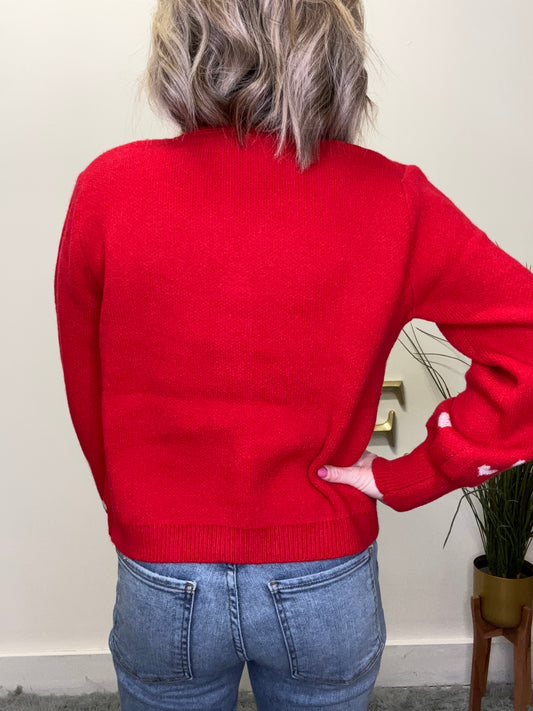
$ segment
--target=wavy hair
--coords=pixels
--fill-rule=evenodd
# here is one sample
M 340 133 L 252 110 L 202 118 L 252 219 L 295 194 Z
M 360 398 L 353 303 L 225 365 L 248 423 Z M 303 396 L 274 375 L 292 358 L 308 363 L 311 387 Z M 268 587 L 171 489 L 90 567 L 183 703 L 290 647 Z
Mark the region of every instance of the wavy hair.
M 241 148 L 249 128 L 279 136 L 275 157 L 279 157 L 288 140 L 294 143 L 298 166 L 302 172 L 319 157 L 319 141 L 323 138 L 355 143 L 359 137 L 364 120 L 371 117 L 373 105 L 367 94 L 368 76 L 365 66 L 367 51 L 361 0 L 159 0 L 153 20 L 151 49 L 145 79 L 150 104 L 174 121 L 182 134 L 202 126 L 234 126 Z

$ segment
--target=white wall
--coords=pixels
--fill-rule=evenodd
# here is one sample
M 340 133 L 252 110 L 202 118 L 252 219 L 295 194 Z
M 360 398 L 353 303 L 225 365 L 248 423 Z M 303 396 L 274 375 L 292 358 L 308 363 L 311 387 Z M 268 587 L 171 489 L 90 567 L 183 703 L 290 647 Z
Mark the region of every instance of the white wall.
M 58 353 L 53 298 L 53 273 L 60 231 L 75 178 L 93 157 L 115 145 L 140 138 L 172 135 L 172 129 L 151 116 L 143 98 L 136 102 L 137 80 L 146 65 L 153 0 L 2 0 L 1 46 L 2 127 L 0 143 L 2 266 L 2 347 L 0 354 L 2 379 L 0 529 L 0 690 L 21 683 L 28 690 L 112 688 L 107 645 L 115 586 L 115 551 L 107 536 L 105 516 L 69 420 Z M 371 78 L 372 93 L 379 106 L 378 130 L 368 135 L 367 145 L 403 162 L 417 163 L 491 237 L 522 262 L 532 264 L 533 110 L 531 86 L 533 5 L 527 0 L 402 0 L 372 0 L 367 7 L 368 30 L 377 55 Z M 380 565 L 389 639 L 382 675 L 382 683 L 466 682 L 468 675 L 470 560 L 480 549 L 472 520 L 464 511 L 445 550 L 441 546 L 459 495 L 455 494 L 405 515 L 381 508 Z M 439 400 L 420 367 L 397 345 L 389 361 L 388 376 L 405 380 L 407 402 L 405 413 L 393 401 L 383 400 L 382 415 L 392 406 L 399 413 L 399 442 L 396 453 L 376 437 L 370 449 L 389 457 L 411 450 L 425 435 L 425 422 Z M 505 650 L 494 673 L 507 674 Z

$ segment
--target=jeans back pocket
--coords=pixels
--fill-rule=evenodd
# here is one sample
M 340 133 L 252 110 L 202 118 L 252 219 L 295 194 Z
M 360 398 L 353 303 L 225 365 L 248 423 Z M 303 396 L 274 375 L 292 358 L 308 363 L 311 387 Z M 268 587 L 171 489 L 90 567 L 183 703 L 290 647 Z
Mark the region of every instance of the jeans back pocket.
M 284 638 L 293 678 L 328 684 L 350 684 L 364 673 L 380 658 L 385 642 L 385 625 L 379 589 L 377 565 L 373 546 L 326 571 L 289 579 L 272 581 L 269 585 Z
M 113 626 L 109 638 L 109 646 L 115 663 L 130 675 L 145 682 L 177 682 L 192 678 L 190 659 L 190 627 L 196 586 L 196 582 L 165 577 L 147 569 L 140 564 L 118 553 L 118 572 L 116 600 L 113 612 Z

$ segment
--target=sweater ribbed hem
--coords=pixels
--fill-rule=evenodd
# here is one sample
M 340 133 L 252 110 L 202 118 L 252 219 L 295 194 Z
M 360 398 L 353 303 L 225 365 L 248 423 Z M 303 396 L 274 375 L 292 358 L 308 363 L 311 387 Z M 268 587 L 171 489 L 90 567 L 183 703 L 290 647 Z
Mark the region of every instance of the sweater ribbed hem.
M 263 528 L 243 529 L 221 526 L 199 525 L 184 525 L 169 523 L 139 524 L 122 524 L 109 515 L 109 535 L 116 548 L 127 557 L 146 562 L 222 562 L 238 564 L 255 564 L 327 559 L 356 554 L 364 550 L 378 537 L 378 523 L 376 509 L 374 508 L 345 519 L 299 524 L 294 524 Z

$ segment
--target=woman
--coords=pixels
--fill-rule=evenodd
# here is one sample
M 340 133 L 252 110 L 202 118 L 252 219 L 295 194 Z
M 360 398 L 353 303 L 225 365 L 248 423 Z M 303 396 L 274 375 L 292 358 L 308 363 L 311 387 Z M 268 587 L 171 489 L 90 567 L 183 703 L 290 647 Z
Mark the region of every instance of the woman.
M 109 533 L 118 555 L 117 597 L 110 640 L 123 709 L 236 710 L 238 686 L 245 662 L 260 711 L 307 709 L 365 710 L 376 678 L 386 637 L 376 563 L 377 499 L 399 511 L 413 509 L 462 486 L 473 486 L 533 454 L 533 423 L 525 416 L 533 407 L 533 275 L 476 228 L 415 166 L 401 164 L 355 144 L 369 106 L 362 13 L 359 0 L 248 1 L 160 0 L 155 17 L 148 77 L 151 94 L 184 132 L 176 139 L 137 141 L 99 155 L 78 177 L 64 226 L 57 262 L 55 289 L 61 354 L 71 417 L 109 519 Z M 365 450 L 373 432 L 387 357 L 403 326 L 415 317 L 434 321 L 448 340 L 472 360 L 464 392 L 440 404 L 427 423 L 427 438 L 413 452 L 391 461 Z

